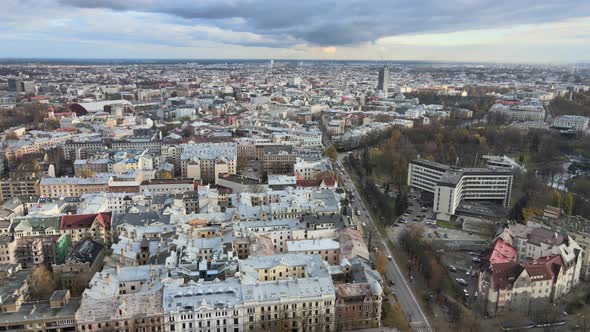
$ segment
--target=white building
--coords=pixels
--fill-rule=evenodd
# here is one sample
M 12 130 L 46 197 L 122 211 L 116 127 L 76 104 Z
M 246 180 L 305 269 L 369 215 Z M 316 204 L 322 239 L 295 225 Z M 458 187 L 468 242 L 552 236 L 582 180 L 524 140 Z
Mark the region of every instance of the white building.
M 503 168 L 458 168 L 426 160 L 419 159 L 411 162 L 408 171 L 408 186 L 434 194 L 433 211 L 437 213 L 439 219 L 449 220 L 461 202 L 470 200 L 483 201 L 496 201 L 507 207 L 510 201 L 513 178 L 512 172 Z
M 242 288 L 238 279 L 234 278 L 229 278 L 223 281 L 199 282 L 190 281 L 185 283 L 182 279 L 177 279 L 167 282 L 164 289 L 163 300 L 165 331 L 218 331 L 237 332 L 242 331 Z
M 555 118 L 553 122 L 553 127 L 566 128 L 572 128 L 579 132 L 583 132 L 587 130 L 589 125 L 589 118 L 584 116 L 568 115 L 563 115 Z

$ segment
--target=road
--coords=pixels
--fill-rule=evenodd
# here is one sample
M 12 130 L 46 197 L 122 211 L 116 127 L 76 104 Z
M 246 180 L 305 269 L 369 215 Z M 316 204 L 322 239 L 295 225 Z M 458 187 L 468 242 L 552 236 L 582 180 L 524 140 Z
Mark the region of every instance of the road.
M 391 288 L 396 295 L 401 307 L 412 326 L 414 331 L 432 331 L 429 321 L 419 304 L 415 295 L 410 287 L 408 282 L 401 271 L 395 260 L 389 260 L 387 268 L 387 279 L 392 281 L 396 284 Z M 344 168 L 341 167 L 343 158 L 347 154 L 338 154 L 338 169 L 341 176 L 340 184 L 344 186 L 346 190 L 349 190 L 354 193 L 355 198 L 350 204 L 355 211 L 359 210 L 361 220 L 368 220 L 375 230 L 377 228 L 354 184 Z M 379 232 L 375 232 L 375 236 L 383 245 L 389 256 L 394 257 L 387 245 L 386 239 L 383 238 Z

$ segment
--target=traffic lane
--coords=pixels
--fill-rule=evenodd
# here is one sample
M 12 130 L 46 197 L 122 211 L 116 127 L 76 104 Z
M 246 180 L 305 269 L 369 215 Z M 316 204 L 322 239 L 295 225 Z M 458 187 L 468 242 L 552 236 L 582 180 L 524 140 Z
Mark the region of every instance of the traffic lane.
M 427 319 L 420 307 L 415 297 L 411 292 L 410 287 L 399 269 L 395 267 L 395 262 L 389 260 L 388 267 L 388 278 L 395 281 L 395 290 L 399 293 L 398 300 L 409 320 L 415 323 L 421 323 L 425 326 L 429 326 Z M 363 214 L 374 225 L 369 213 L 362 202 L 362 198 L 358 194 L 358 190 L 346 172 L 342 172 L 345 176 L 345 187 L 348 179 L 348 181 L 357 198 L 355 201 L 357 205 L 362 208 Z M 377 236 L 385 247 L 389 255 L 390 253 L 385 240 L 378 232 Z
M 415 323 L 425 323 L 417 303 L 413 301 L 410 292 L 409 288 L 405 286 L 403 279 L 402 281 L 403 276 L 395 269 L 392 262 L 389 262 L 387 270 L 387 276 L 389 280 L 393 280 L 395 284 L 392 288 L 393 288 L 396 295 L 397 299 L 400 303 L 402 309 L 410 322 Z

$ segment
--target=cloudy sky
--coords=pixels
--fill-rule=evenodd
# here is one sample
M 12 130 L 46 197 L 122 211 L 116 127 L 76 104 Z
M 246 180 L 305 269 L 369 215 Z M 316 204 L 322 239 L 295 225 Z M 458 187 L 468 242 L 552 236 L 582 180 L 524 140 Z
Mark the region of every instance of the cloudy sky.
M 407 60 L 525 62 L 543 62 L 562 63 L 590 61 L 590 0 L 0 0 L 0 58 L 191 58 L 332 59 Z

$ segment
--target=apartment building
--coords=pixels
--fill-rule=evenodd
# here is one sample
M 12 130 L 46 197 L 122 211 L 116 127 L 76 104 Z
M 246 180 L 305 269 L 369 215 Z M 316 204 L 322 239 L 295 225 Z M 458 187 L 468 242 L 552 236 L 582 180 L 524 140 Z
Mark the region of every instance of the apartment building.
M 4 201 L 12 199 L 21 196 L 40 196 L 40 188 L 39 186 L 40 180 L 35 178 L 29 179 L 15 179 L 9 178 L 5 180 L 0 180 L 0 201 Z
M 570 115 L 563 115 L 555 118 L 553 122 L 553 127 L 562 128 L 571 128 L 579 132 L 584 132 L 588 129 L 589 125 L 589 118 L 584 116 Z
M 88 288 L 84 291 L 80 306 L 76 313 L 76 326 L 78 331 L 165 331 L 164 314 L 162 304 L 163 287 L 161 280 L 168 276 L 168 271 L 163 266 L 155 265 L 148 266 L 122 267 L 116 269 L 108 268 L 94 275 Z
M 166 284 L 164 289 L 163 300 L 165 331 L 215 331 L 238 332 L 243 331 L 242 290 L 239 279 L 235 278 L 228 278 L 222 281 L 217 280 L 196 283 L 192 282 L 186 283 L 182 280 L 175 280 Z
M 109 191 L 109 183 L 110 175 L 105 175 L 103 176 L 97 176 L 90 178 L 64 177 L 60 178 L 52 178 L 48 177 L 40 179 L 39 188 L 39 192 L 42 197 L 78 197 L 84 194 L 105 192 Z
M 408 186 L 424 191 L 433 195 L 433 209 L 439 219 L 448 220 L 454 215 L 457 208 L 463 201 L 491 201 L 506 207 L 509 205 L 513 181 L 513 174 L 509 169 L 492 167 L 482 168 L 461 168 L 421 159 L 410 162 L 408 170 Z
M 289 253 L 296 253 L 310 255 L 318 255 L 325 261 L 332 265 L 336 265 L 340 264 L 341 255 L 339 242 L 333 239 L 309 239 L 307 240 L 295 240 L 286 242 L 286 251 Z
M 242 283 L 243 309 L 243 331 L 257 331 L 279 329 L 285 329 L 303 331 L 335 331 L 335 296 L 334 285 L 326 267 L 322 263 L 321 259 L 318 255 L 309 256 L 293 254 L 252 257 L 240 261 L 240 279 Z
M 183 178 L 189 178 L 215 184 L 220 174 L 236 174 L 237 160 L 236 143 L 202 143 L 200 144 L 185 144 L 180 147 L 181 151 L 180 158 L 181 174 Z
M 496 239 L 485 257 L 483 266 L 478 279 L 478 290 L 481 295 L 480 300 L 487 314 L 493 316 L 500 312 L 509 311 L 516 311 L 526 315 L 536 312 L 542 312 L 547 306 L 557 302 L 564 296 L 572 291 L 579 282 L 582 263 L 582 249 L 570 236 L 558 234 L 547 229 L 516 224 L 510 224 Z

